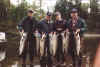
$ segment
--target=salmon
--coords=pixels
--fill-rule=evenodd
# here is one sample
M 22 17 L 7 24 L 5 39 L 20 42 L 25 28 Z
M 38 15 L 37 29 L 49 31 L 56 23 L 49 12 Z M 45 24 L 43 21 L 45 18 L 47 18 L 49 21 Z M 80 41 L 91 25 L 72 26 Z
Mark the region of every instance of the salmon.
M 44 54 L 44 48 L 46 35 L 44 33 L 40 39 L 40 56 L 43 56 Z
M 36 50 L 37 54 L 39 54 L 40 42 L 40 36 L 39 32 L 35 32 L 34 34 L 36 38 Z
M 21 33 L 21 37 L 19 49 L 19 55 L 21 55 L 23 51 L 25 46 L 25 42 L 27 38 L 27 33 Z
M 62 35 L 63 39 L 62 37 L 63 41 L 63 52 L 66 53 L 68 52 L 68 47 L 69 37 L 69 33 L 68 32 L 64 32 Z
M 75 32 L 74 31 L 75 42 L 76 40 L 76 46 L 77 54 L 79 57 L 80 49 L 80 37 L 79 33 Z
M 57 48 L 57 36 L 55 32 L 54 34 L 50 34 L 50 51 L 53 56 L 55 56 Z

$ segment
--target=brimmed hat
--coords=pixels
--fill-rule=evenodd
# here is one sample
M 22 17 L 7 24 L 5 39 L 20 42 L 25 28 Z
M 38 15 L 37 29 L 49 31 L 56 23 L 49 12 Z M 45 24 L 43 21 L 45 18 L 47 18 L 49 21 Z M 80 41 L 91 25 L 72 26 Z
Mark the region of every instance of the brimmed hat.
M 47 12 L 47 16 L 52 16 L 52 13 L 51 12 Z
M 71 11 L 71 13 L 77 13 L 79 11 L 75 8 L 74 7 Z
M 61 13 L 60 12 L 56 12 L 55 15 L 56 16 L 61 15 Z
M 34 12 L 31 8 L 30 10 L 29 8 L 28 13 L 34 13 Z

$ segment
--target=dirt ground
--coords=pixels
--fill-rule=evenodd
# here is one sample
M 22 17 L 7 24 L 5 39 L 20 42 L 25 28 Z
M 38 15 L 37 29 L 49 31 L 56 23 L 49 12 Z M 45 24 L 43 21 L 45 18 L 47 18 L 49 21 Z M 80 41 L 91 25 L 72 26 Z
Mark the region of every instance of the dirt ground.
M 4 61 L 0 62 L 2 65 L 2 67 L 10 67 L 15 64 L 17 63 L 15 62 L 20 63 L 20 58 L 18 57 L 18 53 L 17 49 L 18 51 L 19 41 L 20 37 L 17 36 L 16 38 L 16 35 L 9 35 L 7 36 L 8 40 L 8 43 L 6 43 L 7 45 L 6 50 L 7 54 L 6 55 L 6 59 Z M 90 62 L 91 67 L 92 67 L 93 61 L 95 56 L 96 50 L 98 46 L 99 40 L 100 38 L 85 38 L 84 42 L 84 46 L 83 57 L 83 67 L 85 67 L 88 62 L 86 61 L 86 57 L 88 57 L 89 55 L 90 59 L 89 58 Z M 37 65 L 39 64 L 39 57 L 35 57 L 34 64 Z M 68 61 L 69 62 L 65 62 L 71 64 L 71 61 L 69 61 L 71 58 L 72 57 L 68 57 Z M 9 38 L 12 37 L 14 38 Z M 37 67 L 39 67 L 38 65 Z

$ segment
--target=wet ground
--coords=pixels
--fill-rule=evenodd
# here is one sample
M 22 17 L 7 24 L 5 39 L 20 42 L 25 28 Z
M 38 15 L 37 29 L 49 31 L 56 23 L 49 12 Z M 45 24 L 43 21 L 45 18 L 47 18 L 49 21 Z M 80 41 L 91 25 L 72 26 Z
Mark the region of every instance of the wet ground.
M 17 52 L 18 48 L 19 44 L 18 45 L 19 39 L 18 35 L 16 38 L 16 35 L 9 35 L 7 36 L 8 40 L 8 43 L 6 43 L 7 45 L 6 49 L 7 53 L 6 56 L 7 56 L 5 60 L 1 62 L 0 63 L 2 63 L 2 67 L 16 67 L 17 63 L 18 65 L 18 67 L 20 67 L 21 62 L 19 57 L 18 56 L 18 50 Z M 89 58 L 90 62 L 90 67 L 92 67 L 93 62 L 95 55 L 96 50 L 100 39 L 99 37 L 86 37 L 84 41 L 84 49 L 83 56 L 84 54 L 83 59 L 83 67 L 86 67 L 86 64 L 89 62 L 86 61 L 86 57 L 88 57 L 89 55 L 90 59 Z M 36 67 L 39 67 L 39 58 L 37 57 L 35 57 L 34 63 Z M 69 65 L 71 64 L 71 61 L 68 61 Z M 72 59 L 69 57 L 68 57 L 69 59 L 68 60 Z M 26 66 L 29 67 L 29 65 Z

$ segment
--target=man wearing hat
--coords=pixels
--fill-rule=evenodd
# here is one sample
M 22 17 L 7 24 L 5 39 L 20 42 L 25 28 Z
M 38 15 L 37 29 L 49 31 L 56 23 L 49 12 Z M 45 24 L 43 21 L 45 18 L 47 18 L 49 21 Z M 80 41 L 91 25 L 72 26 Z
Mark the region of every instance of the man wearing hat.
M 54 30 L 57 34 L 58 35 L 57 38 L 57 49 L 56 54 L 55 58 L 56 56 L 56 60 L 59 66 L 60 63 L 60 65 L 64 64 L 64 60 L 65 62 L 64 58 L 63 45 L 63 40 L 62 33 L 66 34 L 64 32 L 66 29 L 66 20 L 63 20 L 61 16 L 61 14 L 58 10 L 55 14 L 55 19 L 54 26 Z M 66 47 L 66 49 L 67 49 L 67 48 Z
M 80 33 L 79 34 L 81 42 L 80 45 L 82 47 L 79 47 L 83 49 L 82 40 L 83 42 L 83 35 L 86 30 L 86 25 L 85 20 L 79 17 L 78 14 L 78 10 L 75 8 L 74 7 L 71 11 L 71 14 L 70 12 L 71 20 L 70 18 L 67 24 L 68 32 L 69 30 L 70 34 L 69 39 L 70 37 L 69 42 L 69 48 L 70 46 L 69 50 L 73 60 L 73 67 L 81 67 L 82 56 L 81 55 L 81 51 L 80 49 L 79 55 L 77 55 L 75 42 L 73 37 L 74 37 L 73 31 L 74 32 Z M 77 63 L 77 61 L 78 61 L 78 62 Z
M 35 41 L 36 43 L 35 39 L 35 35 L 34 37 L 33 32 L 35 32 L 37 28 L 37 20 L 36 20 L 34 16 L 33 18 L 33 12 L 34 14 L 33 10 L 28 10 L 27 15 L 24 19 L 23 17 L 23 19 L 18 25 L 18 29 L 20 32 L 27 33 L 27 38 L 25 42 L 25 44 L 22 54 L 21 53 L 22 60 L 23 64 L 22 62 L 22 67 L 26 67 L 26 62 L 27 52 L 29 54 L 30 64 L 31 62 L 30 67 L 33 67 L 32 63 L 33 65 L 33 57 L 35 53 L 36 47 Z
M 44 67 L 49 66 L 47 67 L 52 67 L 52 62 L 51 58 L 50 47 L 49 34 L 53 32 L 53 25 L 51 19 L 51 15 L 53 15 L 49 12 L 48 12 L 45 18 L 46 19 L 41 20 L 39 24 L 38 23 L 39 31 L 41 34 L 41 38 L 43 34 L 44 36 L 45 34 L 45 39 L 44 52 L 43 54 L 40 58 L 40 63 L 41 67 Z

